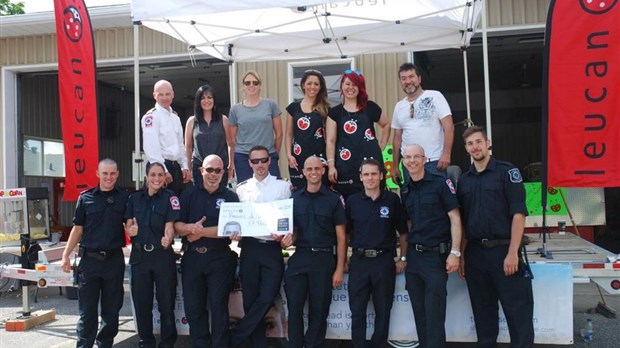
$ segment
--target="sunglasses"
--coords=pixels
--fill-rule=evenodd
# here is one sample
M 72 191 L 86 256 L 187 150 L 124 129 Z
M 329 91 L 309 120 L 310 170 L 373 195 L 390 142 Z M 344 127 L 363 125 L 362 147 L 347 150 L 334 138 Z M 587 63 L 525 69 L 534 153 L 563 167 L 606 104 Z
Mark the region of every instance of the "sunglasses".
M 219 173 L 223 172 L 223 168 L 218 168 L 206 167 L 208 168 L 203 168 L 205 172 L 206 172 L 210 174 L 214 173 L 217 174 L 221 174 Z
M 259 162 L 264 164 L 268 162 L 270 158 L 268 157 L 264 157 L 266 158 L 249 159 L 249 161 L 253 164 L 258 164 Z
M 410 104 L 410 108 L 409 112 L 410 114 L 410 118 L 413 119 L 414 117 L 414 102 L 413 102 L 411 103 Z
M 311 69 L 307 69 L 309 70 L 305 70 L 304 73 L 314 73 L 322 75 L 322 74 L 319 70 Z
M 359 76 L 363 76 L 361 72 L 358 70 L 354 70 L 348 69 L 343 72 L 348 75 L 349 74 L 354 73 Z
M 254 86 L 258 86 L 260 85 L 260 81 L 253 80 L 255 81 L 245 81 L 243 82 L 244 86 L 248 86 L 252 85 Z

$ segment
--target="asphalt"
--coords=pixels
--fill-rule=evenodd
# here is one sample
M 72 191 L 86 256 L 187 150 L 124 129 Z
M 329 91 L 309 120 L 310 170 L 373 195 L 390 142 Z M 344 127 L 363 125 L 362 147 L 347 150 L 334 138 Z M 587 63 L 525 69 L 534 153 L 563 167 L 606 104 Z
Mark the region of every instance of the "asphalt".
M 17 287 L 15 291 L 1 293 L 0 298 L 0 347 L 25 348 L 58 348 L 75 346 L 75 326 L 78 318 L 77 311 L 77 300 L 66 299 L 66 293 L 60 294 L 59 288 L 38 289 L 37 302 L 32 304 L 32 311 L 41 310 L 56 309 L 57 313 L 56 320 L 24 332 L 5 332 L 5 321 L 20 316 L 22 309 L 21 289 Z M 539 345 L 535 347 L 577 347 L 600 348 L 615 348 L 620 347 L 620 318 L 609 319 L 599 314 L 591 314 L 587 311 L 595 306 L 602 299 L 595 285 L 591 284 L 575 284 L 574 293 L 574 344 L 566 346 L 552 345 Z M 115 342 L 115 347 L 138 347 L 138 338 L 134 330 L 129 293 L 127 291 L 124 304 L 120 314 L 121 327 Z M 587 318 L 592 319 L 594 328 L 594 341 L 584 343 L 580 336 L 580 330 L 585 324 Z M 620 312 L 620 296 L 604 295 L 604 299 L 608 305 Z M 330 348 L 342 347 L 346 348 L 351 347 L 350 342 L 346 341 L 341 342 L 331 341 L 326 345 Z M 187 336 L 180 336 L 175 347 L 191 347 L 190 341 Z M 450 348 L 466 348 L 476 346 L 472 344 L 456 343 L 449 343 Z M 271 347 L 285 347 L 285 342 L 273 340 L 269 342 Z M 12 284 L 4 284 L 2 291 L 6 291 Z M 500 345 L 501 348 L 509 345 Z

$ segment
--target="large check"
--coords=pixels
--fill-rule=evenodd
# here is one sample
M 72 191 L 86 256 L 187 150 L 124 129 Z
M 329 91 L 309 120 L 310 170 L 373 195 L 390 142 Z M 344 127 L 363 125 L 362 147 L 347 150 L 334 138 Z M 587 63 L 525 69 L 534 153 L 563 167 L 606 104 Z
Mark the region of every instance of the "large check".
M 221 204 L 220 211 L 218 229 L 218 236 L 229 236 L 235 233 L 245 237 L 268 236 L 273 233 L 280 234 L 292 233 L 293 227 L 293 199 L 288 199 L 262 203 L 253 203 L 245 202 L 239 203 L 225 202 Z

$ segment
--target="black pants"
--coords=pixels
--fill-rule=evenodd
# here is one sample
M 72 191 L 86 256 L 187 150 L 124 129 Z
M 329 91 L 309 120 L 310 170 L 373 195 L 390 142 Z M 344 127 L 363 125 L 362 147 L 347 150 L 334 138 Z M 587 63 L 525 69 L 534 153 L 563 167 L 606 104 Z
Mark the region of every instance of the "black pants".
M 160 314 L 161 341 L 159 347 L 173 347 L 177 339 L 177 335 L 174 312 L 176 297 L 177 276 L 175 255 L 172 249 L 158 249 L 148 252 L 134 246 L 130 260 L 138 258 L 138 262 L 130 266 L 131 293 L 136 317 L 136 327 L 140 338 L 139 347 L 145 347 L 156 348 L 156 342 L 153 333 L 153 308 L 154 286 L 156 290 L 155 294 Z
M 321 347 L 325 339 L 327 324 L 327 318 L 331 301 L 332 289 L 332 276 L 336 266 L 335 256 L 329 252 L 313 252 L 309 250 L 298 250 L 288 259 L 288 266 L 285 272 L 285 290 L 288 303 L 289 316 L 288 327 L 289 348 L 310 348 Z M 308 300 L 308 328 L 304 336 L 304 306 Z
M 468 243 L 465 255 L 465 266 L 466 278 L 473 311 L 478 341 L 478 347 L 495 347 L 499 330 L 498 315 L 498 300 L 500 301 L 506 318 L 510 336 L 510 347 L 534 347 L 533 311 L 533 297 L 531 279 L 517 274 L 510 276 L 505 276 L 503 269 L 504 260 L 508 250 L 508 245 L 502 245 L 487 249 L 473 243 Z
M 361 255 L 352 255 L 350 260 L 348 285 L 349 299 L 349 306 L 352 314 L 351 325 L 352 344 L 356 348 L 361 348 L 365 347 L 372 348 L 389 347 L 387 342 L 389 330 L 390 317 L 395 286 L 395 264 L 393 258 L 393 253 L 383 253 L 374 258 L 368 258 Z M 366 341 L 367 307 L 371 295 L 375 311 L 374 330 L 370 343 Z
M 229 348 L 229 317 L 228 306 L 229 296 L 232 289 L 237 261 L 236 255 L 228 248 L 221 248 L 201 254 L 190 249 L 184 253 L 181 264 L 182 268 L 182 282 L 185 312 L 189 325 L 192 347 Z M 211 314 L 207 309 L 207 302 L 209 303 Z M 211 316 L 211 324 L 208 323 Z
M 119 312 L 123 304 L 124 291 L 123 286 L 125 264 L 122 251 L 119 249 L 106 259 L 102 261 L 83 255 L 78 267 L 79 278 L 78 297 L 78 303 L 80 316 L 77 326 L 77 347 L 93 347 L 96 341 L 98 347 L 108 348 L 112 347 L 114 338 L 118 334 L 119 318 Z M 101 324 L 98 333 L 98 308 L 101 304 Z
M 171 175 L 173 179 L 171 183 L 167 185 L 167 188 L 171 190 L 179 197 L 181 193 L 184 188 L 185 188 L 185 184 L 183 182 L 183 174 L 182 169 L 179 163 L 175 161 L 165 160 L 165 165 Z
M 265 315 L 273 305 L 274 301 L 280 290 L 284 269 L 282 251 L 279 243 L 273 241 L 264 243 L 254 238 L 246 237 L 242 240 L 240 274 L 243 290 L 243 303 L 245 315 L 232 335 L 231 346 L 235 347 L 249 338 L 253 348 L 267 348 L 267 343 L 265 333 L 266 329 L 264 319 Z
M 437 348 L 446 347 L 445 321 L 446 313 L 447 291 L 446 285 L 448 277 L 445 264 L 447 255 L 442 255 L 437 251 L 419 252 L 410 247 L 407 252 L 406 287 L 409 294 L 414 315 L 416 328 L 421 348 Z

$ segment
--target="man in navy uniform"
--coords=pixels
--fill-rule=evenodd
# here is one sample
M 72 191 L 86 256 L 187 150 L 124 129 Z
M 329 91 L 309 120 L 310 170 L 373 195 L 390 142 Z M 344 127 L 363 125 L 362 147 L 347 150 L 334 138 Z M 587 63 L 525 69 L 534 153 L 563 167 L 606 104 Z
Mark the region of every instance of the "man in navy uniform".
M 123 224 L 126 206 L 129 194 L 115 185 L 120 174 L 116 162 L 110 159 L 103 159 L 98 163 L 97 175 L 99 182 L 98 186 L 82 192 L 79 197 L 73 219 L 73 226 L 62 256 L 62 270 L 69 273 L 72 268 L 70 257 L 78 243 L 80 260 L 77 271 L 78 275 L 78 301 L 80 317 L 77 326 L 77 347 L 92 347 L 96 343 L 98 347 L 112 347 L 114 338 L 118 334 L 119 312 L 123 305 L 124 290 L 123 286 L 125 263 L 122 248 L 125 244 L 125 235 Z M 98 310 L 101 306 L 101 323 L 98 333 Z
M 216 155 L 209 155 L 204 160 L 200 169 L 203 176 L 203 185 L 191 187 L 184 191 L 181 197 L 181 216 L 174 226 L 178 235 L 183 236 L 182 281 L 185 312 L 189 323 L 192 347 L 228 348 L 230 336 L 228 326 L 229 321 L 228 304 L 229 294 L 232 289 L 237 262 L 237 256 L 230 248 L 231 238 L 217 236 L 217 229 L 221 204 L 225 202 L 239 202 L 238 196 L 233 192 L 219 186 L 224 172 L 222 159 Z M 211 314 L 206 310 L 208 301 Z M 208 323 L 211 316 L 211 325 Z
M 458 197 L 462 207 L 466 238 L 463 243 L 464 255 L 464 265 L 460 269 L 461 277 L 465 277 L 469 291 L 474 317 L 479 347 L 495 347 L 499 330 L 498 315 L 498 298 L 501 303 L 506 318 L 510 336 L 510 347 L 534 347 L 533 310 L 533 297 L 531 279 L 528 266 L 524 262 L 520 262 L 522 256 L 520 250 L 527 211 L 525 201 L 525 192 L 520 171 L 510 163 L 496 160 L 489 154 L 490 141 L 482 127 L 474 126 L 465 130 L 463 137 L 467 153 L 472 157 L 473 163 L 468 171 L 460 177 L 458 185 Z
M 446 346 L 445 320 L 446 312 L 448 273 L 458 271 L 461 254 L 460 249 L 462 229 L 458 202 L 454 185 L 450 179 L 425 169 L 426 158 L 422 147 L 414 144 L 406 147 L 403 154 L 403 162 L 409 174 L 410 178 L 401 190 L 401 196 L 411 224 L 408 240 L 406 279 L 406 285 L 411 301 L 419 341 L 422 348 L 440 348 Z
M 166 182 L 168 186 L 175 194 L 180 195 L 184 184 L 191 180 L 191 176 L 188 165 L 183 139 L 183 131 L 179 117 L 173 110 L 171 106 L 174 96 L 174 92 L 171 83 L 165 80 L 160 80 L 154 84 L 153 96 L 157 104 L 142 117 L 141 124 L 143 135 L 143 149 L 149 163 L 160 163 L 164 165 L 166 176 Z
M 288 335 L 290 348 L 312 347 L 321 347 L 325 340 L 332 288 L 342 285 L 347 250 L 346 241 L 346 218 L 341 196 L 322 185 L 322 179 L 325 169 L 320 158 L 312 155 L 304 163 L 303 173 L 307 180 L 306 188 L 296 191 L 293 195 L 294 233 L 282 237 L 281 245 L 286 248 L 294 243 L 296 247 L 295 252 L 288 260 L 288 267 L 285 273 L 285 290 L 288 303 L 289 314 Z M 304 335 L 304 316 L 303 311 L 306 300 L 308 301 L 308 328 Z M 337 253 L 334 257 L 334 247 Z
M 280 244 L 281 236 L 275 235 L 252 237 L 243 237 L 241 242 L 240 273 L 243 289 L 243 303 L 245 315 L 236 328 L 232 331 L 231 346 L 235 347 L 248 339 L 253 348 L 267 348 L 264 317 L 273 305 L 274 301 L 280 290 L 284 269 L 282 250 Z M 253 171 L 253 177 L 239 184 L 237 190 L 241 202 L 268 202 L 291 198 L 290 184 L 269 174 L 269 167 L 271 160 L 268 148 L 258 145 L 249 150 L 249 164 Z M 234 235 L 230 238 L 239 240 L 241 237 Z
M 394 262 L 397 235 L 396 230 L 400 233 L 401 253 L 405 256 L 407 229 L 407 219 L 399 197 L 395 193 L 381 189 L 383 175 L 380 163 L 374 159 L 365 159 L 360 165 L 360 179 L 365 190 L 347 197 L 346 206 L 347 225 L 352 253 L 350 260 L 348 285 L 349 305 L 352 314 L 351 323 L 352 345 L 357 348 L 370 347 L 376 348 L 389 347 L 387 342 L 389 330 L 390 317 L 394 294 L 396 273 L 403 273 L 406 263 L 406 257 Z M 366 341 L 366 328 L 367 306 L 371 295 L 375 311 L 374 330 L 370 343 Z

